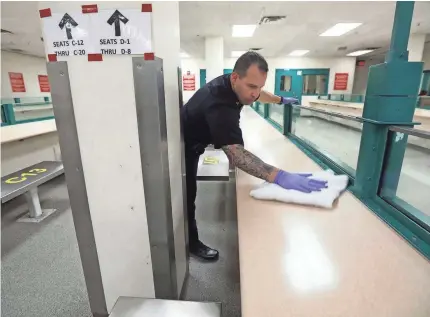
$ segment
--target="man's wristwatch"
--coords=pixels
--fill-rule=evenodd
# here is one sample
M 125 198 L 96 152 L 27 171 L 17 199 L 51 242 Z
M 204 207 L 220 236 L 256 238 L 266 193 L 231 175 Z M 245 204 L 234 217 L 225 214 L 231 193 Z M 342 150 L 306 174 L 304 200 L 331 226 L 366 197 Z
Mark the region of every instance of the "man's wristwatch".
M 284 101 L 284 97 L 282 96 L 280 96 L 280 102 L 277 104 L 282 105 Z

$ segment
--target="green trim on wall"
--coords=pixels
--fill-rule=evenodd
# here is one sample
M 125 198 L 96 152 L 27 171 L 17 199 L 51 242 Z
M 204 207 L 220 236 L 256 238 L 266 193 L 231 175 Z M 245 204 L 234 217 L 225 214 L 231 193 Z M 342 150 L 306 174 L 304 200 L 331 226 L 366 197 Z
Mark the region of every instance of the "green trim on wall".
M 200 88 L 204 86 L 206 83 L 206 69 L 200 69 L 200 74 L 199 72 L 200 78 Z
M 200 88 L 204 86 L 207 82 L 206 81 L 206 73 L 207 73 L 206 69 L 200 69 Z M 223 74 L 228 74 L 232 73 L 233 69 L 223 69 Z

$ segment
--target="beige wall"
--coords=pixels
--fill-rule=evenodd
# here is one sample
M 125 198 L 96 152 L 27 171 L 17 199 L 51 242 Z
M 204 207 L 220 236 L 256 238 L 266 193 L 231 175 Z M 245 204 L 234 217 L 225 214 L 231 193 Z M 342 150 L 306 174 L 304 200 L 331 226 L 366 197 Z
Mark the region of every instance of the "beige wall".
M 366 92 L 368 76 L 368 74 L 370 66 L 382 63 L 384 62 L 384 58 L 383 56 L 380 56 L 365 60 L 365 65 L 363 66 L 357 66 L 356 69 L 354 78 L 352 94 L 359 94 L 364 95 Z
M 2 50 L 1 53 L 1 98 L 22 97 L 20 98 L 50 96 L 50 93 L 41 93 L 38 80 L 38 75 L 47 75 L 46 66 L 46 62 L 44 58 L 14 53 Z M 8 72 L 15 72 L 23 74 L 26 92 L 12 92 Z
M 269 72 L 265 88 L 268 92 L 274 92 L 275 88 L 275 69 L 299 68 L 303 69 L 310 68 L 326 68 L 330 69 L 329 88 L 328 93 L 336 93 L 333 89 L 335 74 L 336 72 L 347 73 L 349 74 L 348 85 L 347 90 L 338 93 L 351 93 L 353 88 L 353 84 L 355 69 L 355 58 L 348 57 L 340 58 L 303 58 L 282 57 L 278 58 L 268 58 L 267 61 L 269 65 Z M 196 75 L 196 90 L 198 90 L 200 81 L 200 69 L 206 68 L 204 59 L 185 58 L 181 60 L 182 73 L 184 74 L 188 71 Z M 224 69 L 233 69 L 237 58 L 226 58 L 224 61 Z M 187 102 L 196 91 L 183 91 L 184 102 Z

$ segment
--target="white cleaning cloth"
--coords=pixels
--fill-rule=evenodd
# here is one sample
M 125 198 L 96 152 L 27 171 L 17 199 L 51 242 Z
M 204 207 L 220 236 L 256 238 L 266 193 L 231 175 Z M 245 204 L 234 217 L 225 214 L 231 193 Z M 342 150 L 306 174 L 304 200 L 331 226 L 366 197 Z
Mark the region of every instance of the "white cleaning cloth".
M 275 184 L 265 182 L 249 193 L 253 198 L 261 200 L 274 200 L 282 202 L 316 206 L 327 208 L 332 208 L 333 203 L 339 196 L 342 191 L 344 191 L 348 183 L 348 177 L 345 175 L 334 175 L 334 172 L 330 170 L 325 170 L 327 171 L 315 172 L 310 178 L 327 181 L 327 187 L 318 192 L 305 193 L 295 190 L 291 190 L 285 189 Z

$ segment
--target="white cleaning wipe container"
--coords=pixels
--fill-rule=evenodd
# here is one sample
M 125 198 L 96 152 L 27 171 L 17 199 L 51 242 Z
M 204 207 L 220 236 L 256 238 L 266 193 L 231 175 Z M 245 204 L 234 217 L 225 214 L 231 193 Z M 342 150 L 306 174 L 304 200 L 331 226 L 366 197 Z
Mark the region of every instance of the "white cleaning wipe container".
M 314 179 L 327 181 L 327 187 L 318 192 L 305 193 L 295 190 L 284 189 L 276 184 L 265 182 L 249 193 L 253 198 L 261 200 L 273 200 L 288 203 L 294 203 L 298 204 L 309 205 L 326 208 L 332 208 L 333 203 L 346 188 L 348 184 L 348 176 L 344 175 L 335 175 L 333 171 L 329 170 L 314 173 L 310 178 Z

